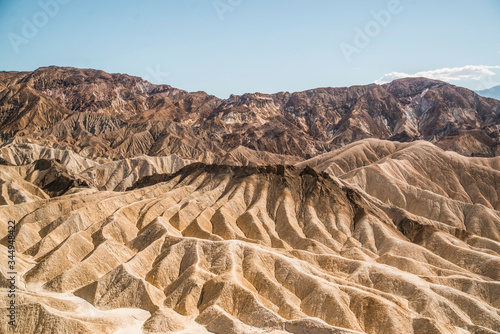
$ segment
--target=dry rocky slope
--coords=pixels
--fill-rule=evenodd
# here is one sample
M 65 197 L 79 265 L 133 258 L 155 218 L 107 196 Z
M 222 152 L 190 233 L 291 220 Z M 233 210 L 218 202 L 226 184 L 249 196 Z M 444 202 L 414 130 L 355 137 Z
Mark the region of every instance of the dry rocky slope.
M 249 94 L 222 100 L 202 92 L 189 93 L 167 86 L 156 86 L 138 78 L 92 70 L 49 67 L 28 73 L 0 72 L 0 258 L 0 318 L 8 319 L 7 221 L 16 219 L 17 321 L 14 333 L 263 333 L 284 334 L 395 333 L 500 333 L 500 212 L 499 101 L 480 97 L 465 89 L 426 79 L 404 79 L 385 85 L 317 89 L 301 93 Z M 13 332 L 6 321 L 0 321 L 0 333 Z
M 243 167 L 194 163 L 173 174 L 152 175 L 139 180 L 125 192 L 80 192 L 14 205 L 0 206 L 0 234 L 6 236 L 8 218 L 18 220 L 17 246 L 19 271 L 23 274 L 18 294 L 18 333 L 51 332 L 113 333 L 120 330 L 142 329 L 145 333 L 193 332 L 242 333 L 493 333 L 500 331 L 500 213 L 495 210 L 498 189 L 491 185 L 498 177 L 499 158 L 471 160 L 463 162 L 468 169 L 453 171 L 474 177 L 477 169 L 490 171 L 492 179 L 472 190 L 466 186 L 446 203 L 431 199 L 437 208 L 429 212 L 419 207 L 419 199 L 410 204 L 412 192 L 400 185 L 408 205 L 402 207 L 378 199 L 366 184 L 363 189 L 352 182 L 357 176 L 348 171 L 342 178 L 308 167 L 276 166 Z M 398 153 L 407 154 L 423 145 L 438 157 L 450 154 L 427 144 L 400 144 L 368 141 L 360 144 L 365 150 L 378 152 L 378 157 L 355 158 L 356 163 L 328 160 L 329 167 L 338 166 L 354 170 L 396 163 Z M 419 184 L 416 179 L 405 182 L 423 190 L 434 186 L 445 192 L 454 188 L 452 183 Z M 0 241 L 2 254 L 6 253 L 6 237 Z M 396 183 L 398 172 L 393 170 L 392 182 Z M 120 315 L 131 323 L 123 325 Z M 2 332 L 9 329 L 2 321 Z M 8 314 L 4 305 L 1 316 Z M 471 199 L 463 200 L 466 192 Z
M 500 101 L 480 96 L 469 90 L 438 81 L 421 78 L 402 79 L 383 85 L 375 84 L 345 88 L 321 88 L 295 93 L 233 95 L 225 100 L 200 92 L 190 93 L 165 85 L 154 85 L 137 77 L 119 74 L 109 74 L 101 71 L 54 67 L 45 67 L 32 72 L 0 72 L 0 137 L 4 143 L 34 143 L 49 147 L 70 149 L 88 158 L 124 159 L 140 155 L 161 156 L 175 154 L 182 158 L 209 163 L 222 162 L 226 156 L 241 157 L 242 148 L 246 148 L 244 158 L 261 160 L 264 151 L 272 161 L 289 156 L 287 163 L 316 156 L 361 139 L 372 138 L 408 141 L 419 139 L 430 141 L 441 147 L 469 156 L 500 156 Z

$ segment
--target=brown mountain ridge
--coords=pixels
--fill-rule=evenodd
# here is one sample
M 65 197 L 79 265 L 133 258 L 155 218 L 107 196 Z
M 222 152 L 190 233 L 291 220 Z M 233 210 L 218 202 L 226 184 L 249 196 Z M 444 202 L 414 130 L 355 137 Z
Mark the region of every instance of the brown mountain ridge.
M 400 79 L 385 85 L 370 85 L 345 88 L 320 88 L 297 93 L 255 94 L 234 95 L 224 100 L 202 92 L 190 93 L 164 85 L 154 85 L 140 78 L 119 74 L 109 74 L 101 71 L 70 68 L 48 67 L 31 72 L 0 72 L 0 136 L 4 142 L 30 142 L 52 147 L 66 147 L 88 158 L 122 159 L 141 155 L 158 156 L 175 154 L 182 158 L 213 163 L 241 147 L 255 151 L 306 159 L 361 139 L 373 138 L 403 141 L 425 140 L 467 156 L 496 156 L 500 154 L 500 101 L 482 97 L 469 90 L 438 81 L 421 78 Z

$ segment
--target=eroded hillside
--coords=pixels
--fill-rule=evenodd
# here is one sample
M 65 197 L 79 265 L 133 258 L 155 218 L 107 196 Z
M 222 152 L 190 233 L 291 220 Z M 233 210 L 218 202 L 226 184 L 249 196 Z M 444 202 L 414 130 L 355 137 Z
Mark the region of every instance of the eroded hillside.
M 337 88 L 321 88 L 297 93 L 247 94 L 223 100 L 202 92 L 190 93 L 165 85 L 154 85 L 136 77 L 93 70 L 50 67 L 31 72 L 1 72 L 0 82 L 0 257 L 8 259 L 8 221 L 15 220 L 17 326 L 13 328 L 5 321 L 0 322 L 0 332 L 33 333 L 203 333 L 237 334 L 248 333 L 298 334 L 353 333 L 382 334 L 391 333 L 500 333 L 500 159 L 499 154 L 500 102 L 442 82 L 416 78 L 398 80 L 388 84 Z M 0 318 L 8 318 L 10 269 L 3 259 L 0 263 Z

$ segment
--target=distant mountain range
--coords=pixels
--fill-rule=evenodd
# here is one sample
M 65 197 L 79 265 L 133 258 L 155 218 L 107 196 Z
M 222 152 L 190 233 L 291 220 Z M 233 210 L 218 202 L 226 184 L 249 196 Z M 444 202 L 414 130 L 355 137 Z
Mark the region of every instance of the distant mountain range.
M 286 156 L 293 161 L 313 157 L 361 139 L 374 138 L 401 141 L 428 140 L 441 147 L 469 156 L 500 156 L 500 101 L 484 98 L 470 90 L 439 81 L 422 78 L 406 78 L 382 85 L 373 84 L 343 88 L 319 88 L 301 92 L 291 93 L 232 95 L 229 99 L 221 99 L 203 92 L 190 93 L 167 85 L 154 85 L 140 78 L 122 74 L 109 74 L 99 70 L 53 67 L 45 67 L 32 72 L 0 72 L 0 136 L 5 144 L 11 141 L 26 141 L 47 146 L 64 146 L 89 158 L 123 159 L 143 154 L 154 156 L 175 154 L 182 158 L 210 163 L 230 159 L 260 159 L 259 155 L 281 160 Z
M 500 85 L 493 87 L 492 88 L 478 91 L 476 91 L 476 93 L 484 97 L 488 97 L 500 100 Z

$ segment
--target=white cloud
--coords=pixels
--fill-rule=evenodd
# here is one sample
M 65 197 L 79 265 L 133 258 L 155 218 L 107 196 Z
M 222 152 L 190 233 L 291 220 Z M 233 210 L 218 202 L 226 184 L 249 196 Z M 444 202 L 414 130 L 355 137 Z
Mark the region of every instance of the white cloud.
M 426 78 L 444 81 L 478 80 L 482 80 L 488 77 L 496 76 L 496 73 L 491 69 L 500 69 L 500 66 L 476 65 L 467 65 L 462 67 L 448 68 L 444 68 L 419 72 L 413 74 L 409 74 L 400 72 L 395 72 L 387 73 L 374 82 L 380 85 L 398 79 L 408 77 L 426 77 Z

